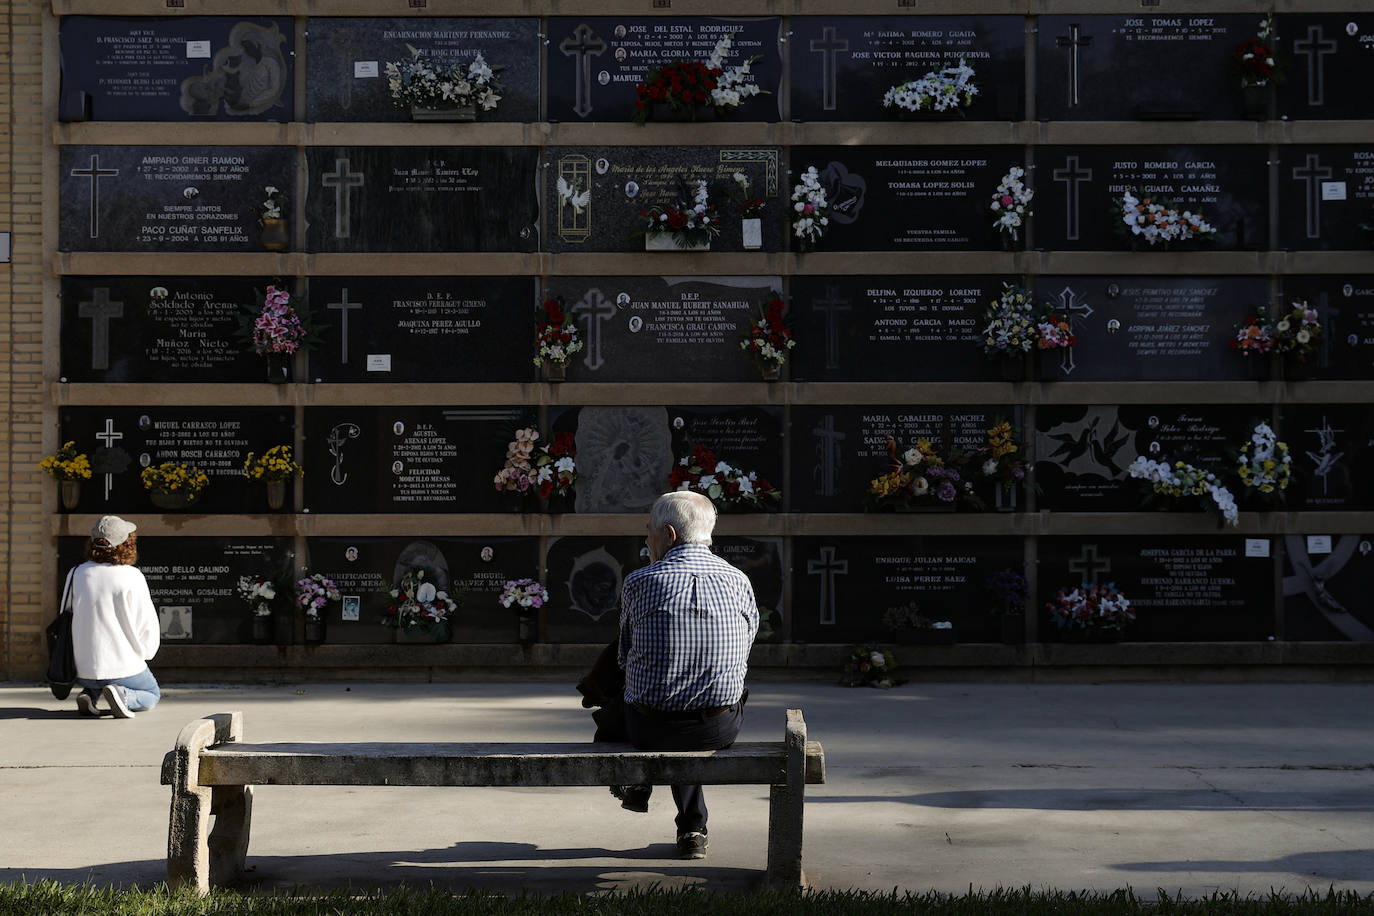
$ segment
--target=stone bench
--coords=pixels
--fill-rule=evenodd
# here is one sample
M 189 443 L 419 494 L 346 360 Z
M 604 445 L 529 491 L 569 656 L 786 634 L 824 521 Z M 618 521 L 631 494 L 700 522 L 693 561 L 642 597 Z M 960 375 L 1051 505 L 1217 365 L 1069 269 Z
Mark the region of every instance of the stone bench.
M 787 710 L 785 736 L 782 742 L 741 742 L 728 749 L 705 751 L 642 751 L 625 744 L 557 743 L 244 743 L 242 712 L 219 713 L 196 720 L 184 727 L 162 765 L 162 784 L 172 786 L 167 865 L 169 886 L 191 885 L 204 895 L 212 886 L 233 883 L 243 875 L 249 839 L 254 785 L 426 786 L 509 787 L 595 786 L 635 784 L 769 785 L 770 797 L 766 882 L 795 888 L 805 885 L 801 867 L 804 786 L 824 783 L 824 751 L 818 742 L 808 742 L 801 710 Z

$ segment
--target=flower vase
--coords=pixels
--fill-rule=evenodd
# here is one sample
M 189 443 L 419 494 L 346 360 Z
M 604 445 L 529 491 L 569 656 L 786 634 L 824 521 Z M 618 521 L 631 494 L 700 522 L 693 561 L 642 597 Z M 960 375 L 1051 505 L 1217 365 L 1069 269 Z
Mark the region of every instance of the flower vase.
M 261 243 L 264 249 L 271 251 L 286 251 L 290 246 L 289 222 L 285 219 L 261 219 Z
M 473 122 L 477 118 L 475 105 L 435 107 L 412 105 L 410 111 L 412 121 L 425 122 Z
M 308 644 L 313 644 L 317 645 L 325 642 L 325 622 L 321 619 L 317 617 L 307 617 L 304 626 L 304 642 Z
M 672 232 L 648 232 L 645 236 L 645 251 L 682 252 L 690 252 L 709 251 L 711 246 L 709 240 L 700 242 L 685 242 L 680 245 L 678 237 Z
M 545 381 L 549 383 L 563 383 L 566 379 L 567 363 L 555 363 L 546 359 L 543 363 L 543 372 Z
M 1268 85 L 1243 84 L 1241 88 L 1243 118 L 1250 120 L 1266 120 L 1268 115 Z
M 80 501 L 82 480 L 60 480 L 59 484 L 60 498 L 63 509 L 74 510 Z
M 760 361 L 758 367 L 762 380 L 769 382 L 775 382 L 779 380 L 781 375 L 781 367 L 779 364 Z
M 446 622 L 410 627 L 402 626 L 395 628 L 395 643 L 400 644 L 434 644 L 447 643 L 451 637 L 450 625 Z
M 1003 356 L 997 360 L 1001 379 L 1005 381 L 1018 382 L 1025 380 L 1027 359 L 1025 355 Z
M 187 508 L 196 502 L 196 497 L 182 491 L 149 490 L 149 497 L 155 507 L 168 510 L 178 510 Z
M 674 107 L 665 102 L 654 102 L 650 104 L 649 119 L 653 121 L 675 123 L 706 121 L 716 121 L 716 109 L 712 106 L 699 106 L 695 104 L 687 106 Z
M 939 121 L 962 120 L 966 118 L 964 111 L 958 108 L 939 111 L 927 109 L 913 111 L 909 109 L 897 107 L 897 116 L 899 121 Z
M 570 490 L 563 494 L 552 494 L 542 502 L 543 511 L 548 514 L 565 514 L 573 511 L 575 496 L 574 491 Z
M 747 250 L 758 250 L 762 248 L 762 223 L 761 218 L 754 217 L 750 218 L 743 218 L 741 222 L 742 242 L 743 248 Z
M 1006 645 L 1020 645 L 1025 643 L 1025 616 L 1020 614 L 1003 614 L 1000 619 L 1000 641 Z
M 1304 362 L 1286 356 L 1279 361 L 1284 381 L 1301 381 L 1310 380 L 1314 377 L 1313 364 L 1309 362 Z
M 256 644 L 266 644 L 271 642 L 273 637 L 273 625 L 271 615 L 253 615 L 251 623 L 251 641 Z
M 498 492 L 498 497 L 502 510 L 515 513 L 522 513 L 528 511 L 531 493 L 526 492 L 504 490 Z
M 522 646 L 528 646 L 537 641 L 538 633 L 538 616 L 533 614 L 521 614 L 518 618 L 518 640 Z
M 1243 357 L 1246 367 L 1246 379 L 1252 381 L 1268 381 L 1272 375 L 1272 358 L 1268 353 L 1263 355 Z
M 1020 249 L 1020 239 L 1007 232 L 999 231 L 1001 245 L 1001 249 L 1005 252 L 1013 252 Z
M 273 384 L 284 384 L 289 380 L 291 356 L 287 354 L 277 353 L 266 354 L 267 362 L 267 377 L 269 382 Z
M 276 511 L 281 510 L 285 504 L 287 480 L 265 480 L 266 499 L 269 509 Z

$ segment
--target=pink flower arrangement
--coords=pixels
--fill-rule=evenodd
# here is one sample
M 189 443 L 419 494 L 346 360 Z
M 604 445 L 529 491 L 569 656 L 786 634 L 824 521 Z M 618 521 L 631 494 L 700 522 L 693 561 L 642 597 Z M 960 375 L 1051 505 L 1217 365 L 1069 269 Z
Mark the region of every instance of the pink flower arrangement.
M 499 600 L 502 606 L 508 608 L 518 605 L 522 609 L 540 609 L 548 599 L 548 593 L 544 586 L 532 578 L 522 578 L 515 580 L 507 580 Z
M 252 324 L 252 345 L 255 353 L 260 355 L 273 354 L 293 354 L 306 342 L 308 331 L 300 317 L 290 303 L 290 293 L 269 284 L 264 295 L 259 314 Z
M 317 619 L 328 602 L 340 600 L 341 595 L 334 581 L 317 573 L 301 579 L 296 582 L 297 591 L 296 604 L 304 611 L 306 618 Z

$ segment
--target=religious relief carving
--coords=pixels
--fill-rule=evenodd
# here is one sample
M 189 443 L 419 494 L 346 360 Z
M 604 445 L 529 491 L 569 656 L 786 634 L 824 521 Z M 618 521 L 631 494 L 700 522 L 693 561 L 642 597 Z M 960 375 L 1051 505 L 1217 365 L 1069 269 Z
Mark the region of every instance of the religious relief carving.
M 216 115 L 221 103 L 228 114 L 248 116 L 258 115 L 279 104 L 287 83 L 287 67 L 280 47 L 286 41 L 275 23 L 268 27 L 240 21 L 230 32 L 228 45 L 215 53 L 212 63 L 203 75 L 186 78 L 181 85 L 181 107 L 187 114 Z

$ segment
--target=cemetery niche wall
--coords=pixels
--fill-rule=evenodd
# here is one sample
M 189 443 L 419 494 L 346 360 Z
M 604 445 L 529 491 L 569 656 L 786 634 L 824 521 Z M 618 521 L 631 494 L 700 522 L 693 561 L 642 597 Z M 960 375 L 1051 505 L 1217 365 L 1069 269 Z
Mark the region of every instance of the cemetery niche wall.
M 1033 18 L 979 3 L 958 14 L 735 16 L 717 4 L 686 15 L 512 16 L 488 3 L 456 16 L 103 16 L 78 0 L 49 24 L 62 54 L 48 169 L 57 197 L 53 221 L 44 446 L 73 441 L 94 466 L 73 504 L 48 513 L 57 584 L 99 513 L 135 519 L 172 664 L 193 671 L 211 644 L 324 642 L 273 663 L 324 672 L 366 651 L 410 677 L 489 665 L 554 676 L 587 663 L 617 633 L 623 577 L 644 564 L 643 514 L 663 490 L 721 483 L 715 551 L 751 576 L 762 620 L 755 665 L 837 667 L 851 644 L 894 645 L 924 678 L 949 667 L 1175 664 L 1174 644 L 1199 643 L 1197 659 L 1270 665 L 1272 638 L 1295 664 L 1330 664 L 1315 643 L 1374 643 L 1367 578 L 1374 359 L 1374 155 L 1362 82 L 1374 45 L 1362 12 L 1281 12 L 1272 26 L 1284 82 L 1247 88 L 1230 68 L 1235 47 L 1256 35 L 1259 13 L 1155 10 L 1083 14 L 1051 2 Z M 633 125 L 639 84 L 673 61 L 709 61 L 718 48 L 762 93 L 679 117 L 661 109 Z M 318 336 L 275 387 L 241 337 L 241 318 L 272 283 L 312 317 Z M 482 55 L 501 98 L 468 114 L 410 103 L 389 75 L 414 60 L 466 70 Z M 985 353 L 989 309 L 1007 289 L 1025 290 L 1036 318 L 1062 317 L 1075 343 L 1005 362 Z M 1110 584 L 1129 598 L 1136 615 L 1105 651 L 1056 626 L 1049 608 L 1061 590 Z M 1233 490 L 1240 524 L 1220 527 L 1203 499 L 1159 500 L 1128 470 L 1137 459 L 1189 461 Z M 1237 453 L 1264 424 L 1287 446 L 1293 474 L 1280 502 L 1260 500 L 1236 477 Z M 278 510 L 241 470 L 246 456 L 289 445 L 304 472 Z M 1277 325 L 1299 303 L 1320 323 L 1302 346 L 1247 355 L 1235 345 L 1247 324 Z M 556 303 L 580 345 L 560 377 L 533 362 L 544 302 Z M 198 468 L 208 482 L 190 504 L 155 502 L 142 473 L 166 462 Z M 742 345 L 776 300 L 793 344 L 768 374 Z M 824 236 L 806 243 L 794 231 L 796 186 L 814 166 L 829 210 Z M 1017 234 L 997 229 L 999 187 L 1018 168 L 1035 197 Z M 1127 227 L 1132 204 L 1206 222 L 1190 239 Z M 239 578 L 278 575 L 284 592 L 263 638 Z M 310 637 L 292 583 L 316 573 L 338 586 Z M 653 230 L 701 201 L 712 222 L 703 242 Z M 532 614 L 500 604 L 506 581 L 537 579 L 549 595 Z M 450 613 L 418 634 L 391 625 L 406 597 Z M 575 470 L 567 487 L 546 489 L 557 450 Z M 996 591 L 1011 575 L 1025 582 L 1018 602 Z

